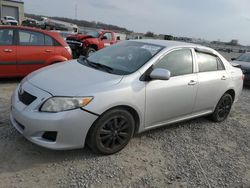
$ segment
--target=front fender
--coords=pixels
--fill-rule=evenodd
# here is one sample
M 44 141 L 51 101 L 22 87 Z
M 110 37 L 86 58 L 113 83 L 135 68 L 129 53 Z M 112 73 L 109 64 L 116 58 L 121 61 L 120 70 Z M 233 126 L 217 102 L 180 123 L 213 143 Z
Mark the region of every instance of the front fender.
M 47 59 L 45 63 L 47 64 L 45 65 L 50 65 L 51 64 L 61 62 L 68 61 L 68 59 L 62 56 L 56 55 L 58 56 L 49 57 L 51 58 Z

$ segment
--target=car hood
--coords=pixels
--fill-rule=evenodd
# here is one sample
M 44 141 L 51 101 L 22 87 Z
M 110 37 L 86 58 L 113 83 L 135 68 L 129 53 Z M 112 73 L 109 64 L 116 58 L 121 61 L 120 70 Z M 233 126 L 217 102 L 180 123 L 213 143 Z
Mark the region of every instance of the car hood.
M 238 61 L 232 61 L 232 63 L 238 64 L 242 67 L 240 68 L 244 70 L 250 71 L 250 62 Z
M 75 34 L 77 35 L 71 35 L 67 37 L 67 40 L 75 40 L 80 41 L 84 39 L 91 38 L 95 38 L 93 36 L 80 34 Z
M 77 96 L 90 95 L 96 92 L 119 83 L 122 80 L 123 76 L 111 74 L 94 69 L 95 68 L 88 67 L 77 62 L 76 60 L 72 60 L 64 63 L 60 63 L 43 68 L 31 74 L 26 78 L 28 82 L 37 87 L 48 92 L 54 96 Z

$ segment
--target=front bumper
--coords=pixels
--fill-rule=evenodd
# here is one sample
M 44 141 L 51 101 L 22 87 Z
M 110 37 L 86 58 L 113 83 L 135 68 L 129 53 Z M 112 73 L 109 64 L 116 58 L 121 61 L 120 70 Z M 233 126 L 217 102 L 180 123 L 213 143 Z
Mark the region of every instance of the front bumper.
M 13 94 L 11 102 L 11 110 L 10 119 L 13 126 L 26 138 L 30 141 L 40 146 L 51 149 L 59 150 L 80 148 L 84 147 L 86 137 L 89 129 L 94 122 L 98 117 L 94 115 L 79 109 L 57 113 L 49 113 L 39 112 L 39 107 L 44 100 L 48 99 L 51 95 L 44 91 L 37 88 L 31 84 L 26 81 L 22 86 L 23 90 L 37 97 L 37 99 L 29 105 L 27 106 L 20 101 L 18 95 L 19 85 Z M 44 138 L 43 135 L 48 132 L 56 132 L 56 137 L 55 142 Z

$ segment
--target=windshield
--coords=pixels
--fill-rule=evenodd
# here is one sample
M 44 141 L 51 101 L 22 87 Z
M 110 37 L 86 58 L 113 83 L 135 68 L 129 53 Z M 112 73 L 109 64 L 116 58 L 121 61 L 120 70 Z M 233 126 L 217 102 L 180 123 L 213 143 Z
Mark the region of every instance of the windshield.
M 15 19 L 11 17 L 7 17 L 8 20 L 15 20 Z
M 86 35 L 91 36 L 95 38 L 98 38 L 100 33 L 96 31 L 90 31 L 89 33 L 88 31 Z
M 126 42 L 121 42 L 119 43 L 106 48 L 95 53 L 86 59 L 80 60 L 79 59 L 80 64 L 81 62 L 85 64 L 85 65 L 89 65 L 91 63 L 98 64 L 98 67 L 105 67 L 105 69 L 109 68 L 109 72 L 115 74 L 121 75 L 125 75 L 130 74 L 136 71 L 160 51 L 164 48 L 161 46 L 150 44 L 140 42 L 130 41 L 124 41 Z
M 247 53 L 243 54 L 236 59 L 238 61 L 250 62 L 250 53 Z

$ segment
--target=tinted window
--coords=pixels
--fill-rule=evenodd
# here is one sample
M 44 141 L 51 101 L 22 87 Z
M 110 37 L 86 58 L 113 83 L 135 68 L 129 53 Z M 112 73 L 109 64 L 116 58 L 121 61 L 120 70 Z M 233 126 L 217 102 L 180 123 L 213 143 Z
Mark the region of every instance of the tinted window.
M 112 40 L 112 34 L 110 33 L 106 33 L 102 36 L 107 37 L 107 40 Z
M 169 70 L 171 72 L 171 76 L 177 76 L 182 75 L 189 74 L 193 73 L 193 63 L 192 54 L 191 50 L 187 49 L 181 49 L 183 50 L 178 50 L 171 52 L 161 59 L 154 67 L 155 68 L 161 68 Z
M 43 46 L 44 44 L 44 35 L 41 33 L 30 31 L 26 31 L 22 30 L 24 31 L 19 31 L 19 37 L 20 45 L 37 46 Z
M 203 53 L 198 53 L 197 51 L 198 64 L 199 68 L 199 72 L 207 72 L 212 71 L 223 70 L 224 68 L 223 64 L 219 58 L 215 56 Z
M 45 45 L 48 46 L 53 46 L 54 43 L 52 38 L 50 36 L 46 35 L 45 36 Z
M 0 45 L 11 45 L 13 44 L 13 40 L 14 36 L 13 38 L 14 33 L 13 30 L 9 29 L 0 29 Z
M 223 62 L 217 57 L 218 70 L 225 70 L 225 68 Z

